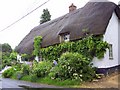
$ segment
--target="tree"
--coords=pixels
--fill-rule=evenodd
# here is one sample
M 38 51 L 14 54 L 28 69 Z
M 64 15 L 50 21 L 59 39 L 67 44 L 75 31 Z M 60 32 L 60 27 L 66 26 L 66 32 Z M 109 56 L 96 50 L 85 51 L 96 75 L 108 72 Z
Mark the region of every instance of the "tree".
M 43 14 L 41 16 L 40 24 L 42 24 L 46 22 L 51 20 L 51 16 L 49 11 L 47 10 L 49 9 L 43 9 Z
M 3 45 L 2 43 L 2 52 L 7 52 L 11 53 L 12 52 L 12 48 L 11 47 L 8 43 L 4 43 Z
M 2 47 L 2 49 L 0 49 L 0 53 L 1 53 L 2 56 L 0 58 L 0 63 L 2 63 L 2 67 L 1 65 L 0 67 L 4 68 L 7 64 L 8 66 L 12 64 L 11 63 L 10 55 L 12 51 L 12 50 L 11 46 L 7 43 L 3 43 L 5 44 L 0 44 L 0 48 Z

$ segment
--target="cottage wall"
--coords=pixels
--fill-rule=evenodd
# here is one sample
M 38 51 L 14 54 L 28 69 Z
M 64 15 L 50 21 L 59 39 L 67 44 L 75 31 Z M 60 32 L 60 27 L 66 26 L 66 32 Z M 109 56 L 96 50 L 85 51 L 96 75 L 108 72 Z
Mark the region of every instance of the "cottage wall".
M 113 59 L 109 59 L 109 52 L 108 48 L 107 51 L 105 55 L 104 54 L 104 58 L 99 60 L 100 59 L 94 58 L 93 61 L 94 66 L 95 66 L 99 68 L 108 68 L 120 65 L 120 62 L 117 60 L 120 60 L 120 54 L 119 56 L 120 52 L 120 44 L 118 48 L 118 33 L 120 33 L 120 20 L 119 22 L 118 18 L 114 12 L 111 18 L 105 33 L 104 36 L 103 40 L 109 42 L 107 43 L 112 44 L 113 50 L 112 48 L 113 52 Z M 118 53 L 119 50 L 119 55 Z M 120 39 L 119 40 L 120 42 Z
M 118 62 L 120 66 L 120 20 L 118 20 L 119 24 L 118 29 Z

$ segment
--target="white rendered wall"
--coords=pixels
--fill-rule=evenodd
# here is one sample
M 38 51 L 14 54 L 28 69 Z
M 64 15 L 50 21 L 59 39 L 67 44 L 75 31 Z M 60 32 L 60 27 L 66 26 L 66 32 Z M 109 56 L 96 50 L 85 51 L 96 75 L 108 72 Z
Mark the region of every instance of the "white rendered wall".
M 120 66 L 120 20 L 118 20 L 119 24 L 118 29 L 118 62 Z
M 103 40 L 109 42 L 107 43 L 112 44 L 113 50 L 113 59 L 109 59 L 109 52 L 108 48 L 106 53 L 107 54 L 105 54 L 103 59 L 99 59 L 95 58 L 93 60 L 93 65 L 99 68 L 107 68 L 115 66 L 120 65 L 120 62 L 118 62 L 118 29 L 120 29 L 118 26 L 120 26 L 120 20 L 119 22 L 118 18 L 114 12 L 111 18 L 105 33 L 104 36 Z M 120 59 L 120 54 L 119 56 L 119 61 Z M 119 31 L 120 33 L 120 30 Z M 120 48 L 119 49 L 120 51 Z

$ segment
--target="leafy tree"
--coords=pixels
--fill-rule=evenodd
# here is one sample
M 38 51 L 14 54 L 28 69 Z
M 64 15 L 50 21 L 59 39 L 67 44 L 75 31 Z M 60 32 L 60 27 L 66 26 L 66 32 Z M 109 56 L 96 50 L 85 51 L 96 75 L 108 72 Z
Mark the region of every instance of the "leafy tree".
M 7 52 L 11 53 L 12 52 L 12 48 L 11 47 L 8 43 L 4 43 L 3 45 L 2 43 L 2 52 Z
M 0 49 L 2 46 L 2 50 L 1 48 L 0 50 L 2 57 L 0 57 L 0 61 L 1 59 L 0 63 L 2 63 L 2 68 L 4 68 L 7 64 L 8 66 L 12 64 L 11 63 L 10 55 L 12 51 L 12 50 L 11 46 L 7 43 L 3 43 L 5 44 L 0 44 Z
M 42 24 L 46 22 L 51 20 L 51 16 L 49 11 L 47 10 L 49 9 L 43 9 L 43 14 L 41 16 L 40 24 Z

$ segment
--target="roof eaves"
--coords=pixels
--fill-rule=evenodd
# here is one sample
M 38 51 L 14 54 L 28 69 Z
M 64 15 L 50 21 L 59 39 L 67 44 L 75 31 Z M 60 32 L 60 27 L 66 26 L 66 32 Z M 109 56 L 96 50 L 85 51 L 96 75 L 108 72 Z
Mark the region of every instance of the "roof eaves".
M 117 6 L 116 5 L 115 12 L 116 14 L 119 19 L 120 19 L 120 8 Z

